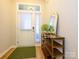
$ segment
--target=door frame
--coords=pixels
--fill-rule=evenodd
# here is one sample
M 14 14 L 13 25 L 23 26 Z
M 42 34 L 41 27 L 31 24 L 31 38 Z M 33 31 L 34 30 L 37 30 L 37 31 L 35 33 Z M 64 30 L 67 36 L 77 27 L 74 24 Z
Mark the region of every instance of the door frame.
M 25 12 L 29 13 L 27 12 L 34 13 L 36 12 L 29 11 L 19 10 L 18 8 L 19 4 L 23 4 L 30 5 L 36 5 L 40 6 L 40 11 L 35 13 L 40 13 L 41 15 L 41 5 L 39 4 L 34 4 L 30 3 L 18 2 L 20 3 L 16 3 L 16 35 L 17 35 L 17 22 L 18 16 L 17 18 L 18 12 Z M 16 46 L 18 46 L 18 41 L 17 36 L 16 37 Z M 40 15 L 40 17 L 41 17 L 41 16 Z M 41 20 L 40 21 L 41 23 Z M 41 24 L 40 25 L 41 27 Z

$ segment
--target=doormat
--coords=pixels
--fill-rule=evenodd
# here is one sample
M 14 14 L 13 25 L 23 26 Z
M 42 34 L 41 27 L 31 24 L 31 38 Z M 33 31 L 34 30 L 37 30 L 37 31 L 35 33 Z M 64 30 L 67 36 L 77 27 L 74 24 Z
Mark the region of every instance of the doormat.
M 17 47 L 14 51 L 8 58 L 9 59 L 23 59 L 28 58 L 26 59 L 36 57 L 36 48 L 34 47 Z

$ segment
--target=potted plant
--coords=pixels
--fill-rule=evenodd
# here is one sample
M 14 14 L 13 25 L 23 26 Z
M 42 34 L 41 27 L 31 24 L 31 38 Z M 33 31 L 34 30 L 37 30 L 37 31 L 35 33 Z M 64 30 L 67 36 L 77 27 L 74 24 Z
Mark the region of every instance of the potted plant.
M 48 24 L 43 24 L 41 28 L 42 32 L 47 32 L 48 30 Z
M 54 27 L 50 25 L 46 24 L 43 24 L 41 28 L 42 32 L 54 32 Z
M 49 32 L 55 33 L 54 32 L 54 27 L 50 25 L 49 28 Z

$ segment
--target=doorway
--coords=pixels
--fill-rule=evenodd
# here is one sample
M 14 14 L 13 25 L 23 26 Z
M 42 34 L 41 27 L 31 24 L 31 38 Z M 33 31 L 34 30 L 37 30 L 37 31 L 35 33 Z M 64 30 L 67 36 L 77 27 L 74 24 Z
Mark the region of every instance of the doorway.
M 16 24 L 17 22 L 16 31 L 16 45 L 19 46 L 34 46 L 37 44 L 35 43 L 40 43 L 41 42 L 40 35 L 40 21 L 41 17 L 39 16 L 41 15 L 40 12 L 41 14 L 40 9 L 40 5 L 34 5 L 22 4 L 18 4 L 18 6 L 17 10 L 18 8 L 17 13 L 17 19 Z
M 39 13 L 33 13 L 27 12 L 29 13 L 25 12 L 18 12 L 17 15 L 17 19 L 18 17 L 17 21 L 17 25 L 16 36 L 17 34 L 16 38 L 16 42 L 17 46 L 37 46 L 41 44 L 41 41 L 40 36 L 41 38 L 40 33 L 40 24 L 41 14 Z M 33 29 L 34 26 L 34 31 Z

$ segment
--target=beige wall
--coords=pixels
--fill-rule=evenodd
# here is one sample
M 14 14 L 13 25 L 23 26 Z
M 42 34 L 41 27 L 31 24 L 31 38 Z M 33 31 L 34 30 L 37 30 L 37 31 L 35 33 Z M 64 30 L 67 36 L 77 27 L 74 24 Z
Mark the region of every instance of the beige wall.
M 12 41 L 11 43 L 15 45 L 16 43 L 16 0 L 10 0 L 10 32 L 11 30 L 10 34 L 11 36 L 10 37 Z
M 0 56 L 5 50 L 6 52 L 6 48 L 7 49 L 11 46 L 15 44 L 15 38 L 12 37 L 15 37 L 15 33 L 14 35 L 15 32 L 13 28 L 14 28 L 15 24 L 15 22 L 13 25 L 13 23 L 15 19 L 15 15 L 13 14 L 15 14 L 14 10 L 15 6 L 14 8 L 15 0 L 14 1 L 8 0 L 0 0 Z
M 59 15 L 59 19 L 58 30 L 58 34 L 63 35 L 65 38 L 65 59 L 77 59 L 77 54 L 78 50 L 77 52 L 78 44 L 77 46 L 78 41 L 77 43 L 78 39 L 78 34 L 77 30 L 78 32 L 77 27 L 78 26 L 77 23 L 78 25 L 77 20 L 78 22 L 77 17 L 77 12 L 78 14 L 77 7 L 77 0 L 49 0 L 46 4 L 47 8 L 48 12 L 47 10 L 47 15 L 51 13 L 50 12 L 52 13 L 53 11 L 57 11 Z

